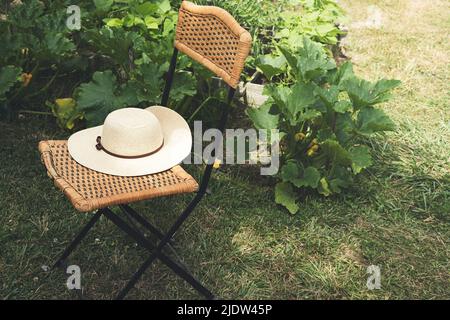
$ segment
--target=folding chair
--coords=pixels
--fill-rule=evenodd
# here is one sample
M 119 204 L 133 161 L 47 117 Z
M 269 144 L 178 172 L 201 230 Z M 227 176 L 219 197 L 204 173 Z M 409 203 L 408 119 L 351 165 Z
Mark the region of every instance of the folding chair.
M 141 246 L 149 251 L 150 255 L 141 266 L 132 276 L 127 284 L 117 295 L 116 299 L 123 299 L 151 264 L 158 259 L 171 269 L 207 299 L 211 299 L 215 296 L 191 274 L 184 265 L 168 256 L 163 250 L 171 244 L 174 235 L 204 196 L 212 173 L 214 158 L 209 160 L 202 177 L 200 185 L 178 165 L 167 171 L 150 175 L 135 177 L 122 177 L 109 175 L 94 171 L 80 165 L 71 158 L 67 149 L 67 141 L 51 141 L 39 142 L 41 157 L 49 176 L 53 179 L 56 186 L 60 188 L 79 212 L 94 212 L 93 216 L 62 254 L 53 267 L 62 267 L 65 261 L 99 219 L 103 215 L 132 238 Z M 178 50 L 209 69 L 221 78 L 229 86 L 227 102 L 222 111 L 218 129 L 224 131 L 230 105 L 251 46 L 251 35 L 239 25 L 231 15 L 221 8 L 210 6 L 199 6 L 184 0 L 180 8 L 173 53 L 162 97 L 161 106 L 167 106 L 169 95 L 176 66 Z M 157 197 L 197 192 L 192 200 L 166 233 L 159 230 L 129 206 L 130 203 Z M 155 245 L 144 236 L 136 227 L 136 223 L 155 235 L 160 241 Z M 117 204 L 129 223 L 107 207 Z

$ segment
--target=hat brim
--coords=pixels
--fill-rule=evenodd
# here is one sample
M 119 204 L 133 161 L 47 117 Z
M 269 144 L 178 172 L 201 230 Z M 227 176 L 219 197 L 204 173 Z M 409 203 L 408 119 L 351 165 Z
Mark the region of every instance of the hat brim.
M 168 108 L 159 106 L 154 106 L 146 109 L 157 117 L 161 125 L 164 138 L 164 145 L 159 151 L 146 157 L 129 159 L 112 156 L 105 152 L 96 149 L 96 138 L 102 135 L 103 126 L 98 126 L 80 131 L 72 135 L 68 140 L 68 150 L 73 159 L 80 164 L 90 169 L 107 174 L 118 176 L 141 176 L 165 171 L 179 164 L 190 154 L 192 145 L 192 138 L 189 126 L 182 116 L 176 112 Z

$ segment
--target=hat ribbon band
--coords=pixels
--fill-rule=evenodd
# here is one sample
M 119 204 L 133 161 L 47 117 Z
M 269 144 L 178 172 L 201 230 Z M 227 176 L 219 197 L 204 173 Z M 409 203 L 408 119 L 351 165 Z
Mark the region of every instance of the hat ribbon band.
M 112 156 L 127 159 L 134 159 L 146 157 L 151 155 L 159 151 L 164 145 L 164 139 L 163 141 L 160 147 L 159 147 L 153 151 L 145 154 L 134 156 L 127 156 L 116 154 L 107 150 L 101 143 L 101 136 L 98 136 L 96 139 L 97 144 L 96 145 L 96 149 L 99 151 L 103 150 L 106 153 Z

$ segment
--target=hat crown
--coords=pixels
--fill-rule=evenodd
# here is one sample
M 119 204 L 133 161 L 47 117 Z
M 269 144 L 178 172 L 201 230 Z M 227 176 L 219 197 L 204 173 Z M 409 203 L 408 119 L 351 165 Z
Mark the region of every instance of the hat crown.
M 112 112 L 106 117 L 103 128 L 101 142 L 104 148 L 110 152 L 121 156 L 132 157 L 140 156 L 154 152 L 162 146 L 164 140 L 162 128 L 157 117 L 150 112 L 143 109 L 133 108 L 124 108 Z

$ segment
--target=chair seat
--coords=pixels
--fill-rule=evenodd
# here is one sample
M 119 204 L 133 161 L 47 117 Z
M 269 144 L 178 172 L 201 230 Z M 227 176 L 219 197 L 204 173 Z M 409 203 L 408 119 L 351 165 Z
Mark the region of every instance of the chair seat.
M 124 204 L 157 197 L 178 194 L 195 192 L 198 188 L 197 182 L 179 165 L 161 173 L 135 177 L 126 177 L 104 174 L 84 167 L 72 159 L 68 151 L 66 140 L 40 141 L 39 146 L 42 161 L 46 167 L 49 176 L 53 179 L 56 186 L 61 189 L 78 211 L 87 212 L 113 205 Z

